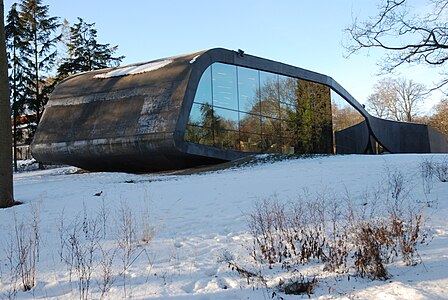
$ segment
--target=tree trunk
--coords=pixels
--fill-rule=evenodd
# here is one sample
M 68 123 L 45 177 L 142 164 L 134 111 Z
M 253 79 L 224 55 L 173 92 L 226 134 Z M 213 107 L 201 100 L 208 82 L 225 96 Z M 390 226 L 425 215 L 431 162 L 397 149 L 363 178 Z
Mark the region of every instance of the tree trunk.
M 17 86 L 16 81 L 17 67 L 15 63 L 14 62 L 13 76 L 14 80 L 13 81 L 13 105 L 12 107 L 13 111 L 13 151 L 14 171 L 18 173 L 17 154 L 17 116 L 18 118 L 17 109 Z M 15 41 L 14 43 L 14 52 L 13 50 L 14 55 L 13 56 L 15 60 L 16 54 L 16 50 Z
M 41 103 L 39 79 L 39 59 L 38 52 L 39 54 L 38 43 L 37 30 L 38 29 L 34 30 L 34 60 L 35 66 L 34 64 L 35 72 L 35 82 L 36 94 L 35 94 L 37 106 L 36 115 L 36 125 L 38 125 L 40 121 L 41 115 Z M 39 161 L 38 164 L 40 170 L 44 170 L 43 163 Z
M 11 120 L 9 96 L 9 88 L 6 53 L 4 25 L 4 7 L 3 0 L 0 0 L 0 15 L 1 19 L 0 24 L 0 138 L 0 208 L 8 207 L 14 205 L 13 190 L 13 181 L 12 158 L 12 143 Z

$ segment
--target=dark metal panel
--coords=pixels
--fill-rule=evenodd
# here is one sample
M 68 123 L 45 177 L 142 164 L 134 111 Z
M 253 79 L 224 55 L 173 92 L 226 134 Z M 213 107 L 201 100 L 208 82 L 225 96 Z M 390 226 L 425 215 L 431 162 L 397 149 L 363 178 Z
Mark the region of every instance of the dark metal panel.
M 448 141 L 446 136 L 440 132 L 431 127 L 432 126 L 427 126 L 428 128 L 428 132 L 430 147 L 430 152 L 435 153 L 448 153 Z
M 365 154 L 369 146 L 369 141 L 370 137 L 369 132 L 366 121 L 362 122 L 347 128 L 340 131 L 335 132 L 336 154 Z

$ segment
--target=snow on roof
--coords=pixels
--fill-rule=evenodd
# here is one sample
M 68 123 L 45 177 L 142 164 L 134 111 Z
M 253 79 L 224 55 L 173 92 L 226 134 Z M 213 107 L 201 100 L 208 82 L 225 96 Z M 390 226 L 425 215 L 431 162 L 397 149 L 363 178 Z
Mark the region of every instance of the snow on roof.
M 121 68 L 115 69 L 106 73 L 102 73 L 94 76 L 94 78 L 105 79 L 107 78 L 123 76 L 139 74 L 148 72 L 156 70 L 161 68 L 169 64 L 174 61 L 171 59 L 164 59 L 166 60 L 154 61 L 156 62 L 151 62 L 141 65 L 135 65 Z
M 200 55 L 195 56 L 191 61 L 190 59 L 190 62 L 188 63 L 193 64 Z

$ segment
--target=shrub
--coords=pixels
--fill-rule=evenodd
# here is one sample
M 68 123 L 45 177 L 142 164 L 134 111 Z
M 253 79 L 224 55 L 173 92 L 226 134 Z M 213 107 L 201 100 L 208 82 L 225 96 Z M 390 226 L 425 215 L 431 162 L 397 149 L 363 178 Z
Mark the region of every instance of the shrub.
M 253 238 L 253 247 L 250 255 L 257 261 L 266 262 L 271 265 L 275 263 L 281 263 L 285 267 L 292 263 L 304 263 L 311 259 L 316 259 L 324 261 L 328 261 L 328 255 L 325 253 L 327 245 L 327 238 L 325 230 L 323 206 L 314 201 L 309 201 L 304 205 L 292 204 L 287 206 L 274 199 L 265 199 L 255 203 L 254 212 L 249 215 L 248 225 Z
M 448 182 L 448 160 L 446 159 L 436 164 L 435 171 L 436 177 L 442 182 Z
M 362 276 L 370 276 L 374 279 L 386 280 L 389 276 L 384 265 L 385 261 L 387 261 L 388 249 L 393 246 L 393 241 L 386 225 L 379 225 L 383 222 L 377 222 L 367 221 L 360 224 L 360 227 L 355 234 L 355 240 L 354 265 L 358 274 Z
M 39 258 L 40 235 L 39 232 L 39 207 L 36 205 L 32 205 L 31 210 L 32 214 L 31 223 L 26 223 L 23 221 L 18 221 L 15 213 L 14 216 L 14 233 L 15 241 L 10 246 L 14 248 L 16 268 L 20 279 L 22 283 L 22 288 L 25 292 L 30 290 L 35 286 L 37 267 L 37 262 Z
M 415 255 L 418 243 L 424 242 L 428 236 L 421 230 L 424 224 L 423 204 L 412 198 L 412 184 L 402 171 L 387 167 L 384 179 L 373 192 L 367 192 L 355 203 L 347 192 L 346 197 L 340 197 L 334 193 L 325 192 L 311 196 L 306 192 L 293 203 L 283 204 L 276 198 L 270 198 L 257 201 L 252 212 L 248 216 L 248 226 L 253 239 L 251 255 L 258 263 L 268 263 L 270 268 L 277 263 L 288 269 L 298 270 L 296 266 L 313 260 L 324 263 L 324 270 L 335 272 L 348 272 L 353 268 L 358 275 L 383 280 L 390 278 L 386 266 L 399 256 L 407 266 L 415 264 Z
M 65 262 L 68 267 L 70 275 L 70 282 L 72 279 L 72 273 L 76 276 L 80 299 L 89 299 L 89 294 L 91 286 L 92 275 L 97 263 L 97 258 L 100 242 L 102 236 L 100 222 L 99 218 L 88 217 L 85 205 L 82 216 L 76 217 L 70 225 L 64 228 L 64 222 L 61 221 L 59 230 L 61 250 L 60 251 L 61 259 Z

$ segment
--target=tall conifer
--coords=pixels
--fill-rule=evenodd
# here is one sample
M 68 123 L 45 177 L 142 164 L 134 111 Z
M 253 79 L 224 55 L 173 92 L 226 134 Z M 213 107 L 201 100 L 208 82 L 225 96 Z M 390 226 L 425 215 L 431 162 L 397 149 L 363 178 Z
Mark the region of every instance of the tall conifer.
M 17 172 L 17 140 L 22 138 L 22 131 L 17 129 L 17 119 L 24 112 L 25 96 L 25 86 L 26 86 L 24 70 L 26 70 L 26 66 L 23 57 L 26 57 L 26 32 L 19 14 L 16 3 L 14 3 L 9 11 L 5 27 L 6 41 L 6 46 L 8 53 L 9 67 L 10 71 L 9 74 L 10 92 L 12 100 L 13 120 L 13 141 L 14 167 Z
M 28 55 L 25 59 L 27 64 L 27 75 L 28 81 L 26 86 L 28 98 L 26 107 L 36 114 L 38 123 L 43 112 L 47 97 L 43 96 L 44 73 L 49 71 L 53 68 L 55 59 L 57 55 L 56 45 L 60 37 L 55 35 L 55 31 L 59 28 L 58 17 L 49 17 L 49 9 L 48 5 L 43 5 L 41 0 L 22 0 L 20 4 L 20 17 L 23 23 L 27 33 L 26 46 Z
M 113 56 L 117 50 L 118 46 L 110 46 L 110 44 L 100 44 L 97 40 L 97 31 L 94 27 L 96 23 L 86 23 L 82 18 L 78 18 L 78 22 L 70 27 L 70 35 L 69 40 L 66 45 L 68 50 L 68 56 L 58 68 L 58 76 L 62 77 L 79 72 L 89 71 L 104 68 L 118 66 L 124 57 L 125 56 L 115 57 Z

